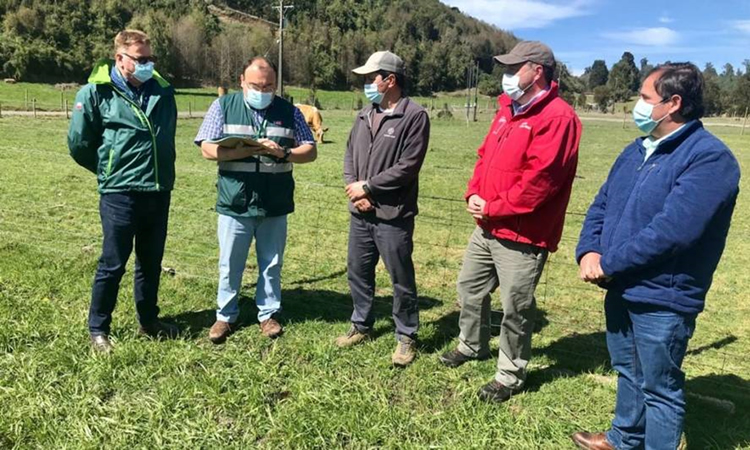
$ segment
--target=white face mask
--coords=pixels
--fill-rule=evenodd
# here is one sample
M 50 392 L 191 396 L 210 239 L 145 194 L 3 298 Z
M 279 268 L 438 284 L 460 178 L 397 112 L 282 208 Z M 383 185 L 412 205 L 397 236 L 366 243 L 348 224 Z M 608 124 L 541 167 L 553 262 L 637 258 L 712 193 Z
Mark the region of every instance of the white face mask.
M 520 79 L 519 74 L 511 75 L 507 74 L 503 74 L 502 85 L 503 90 L 512 100 L 517 101 L 522 97 L 525 93 L 534 83 L 533 81 L 528 85 L 524 88 L 520 88 Z

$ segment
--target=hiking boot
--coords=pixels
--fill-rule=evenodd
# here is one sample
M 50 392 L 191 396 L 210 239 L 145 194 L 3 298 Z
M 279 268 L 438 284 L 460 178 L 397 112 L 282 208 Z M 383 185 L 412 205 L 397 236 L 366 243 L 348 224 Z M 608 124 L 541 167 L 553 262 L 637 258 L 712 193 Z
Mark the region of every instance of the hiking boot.
M 216 320 L 209 332 L 208 336 L 210 341 L 215 344 L 219 344 L 225 342 L 227 338 L 232 332 L 232 328 L 231 324 L 225 321 Z
M 113 350 L 113 346 L 107 334 L 101 333 L 91 333 L 90 338 L 91 344 L 93 349 L 97 352 L 105 354 L 109 353 Z
M 346 334 L 336 338 L 335 343 L 338 347 L 344 348 L 353 346 L 362 343 L 370 338 L 370 334 L 361 332 L 354 326 L 352 325 Z
M 280 336 L 283 332 L 283 328 L 278 321 L 272 317 L 268 319 L 260 322 L 260 330 L 263 335 L 271 339 L 274 339 Z
M 177 338 L 180 332 L 179 328 L 175 325 L 157 320 L 148 324 L 141 324 L 139 328 L 139 334 L 156 339 L 172 339 Z
M 392 363 L 397 366 L 401 367 L 405 367 L 412 363 L 416 356 L 416 341 L 405 336 L 401 336 L 399 340 L 396 348 L 392 356 Z
M 439 358 L 440 362 L 447 367 L 454 368 L 458 367 L 467 362 L 477 360 L 475 361 L 485 360 L 489 358 L 489 354 L 484 355 L 476 357 L 466 356 L 456 348 L 443 354 Z
M 478 393 L 479 398 L 484 401 L 490 403 L 492 402 L 499 403 L 506 401 L 521 391 L 522 389 L 510 388 L 499 382 L 493 380 L 482 387 Z

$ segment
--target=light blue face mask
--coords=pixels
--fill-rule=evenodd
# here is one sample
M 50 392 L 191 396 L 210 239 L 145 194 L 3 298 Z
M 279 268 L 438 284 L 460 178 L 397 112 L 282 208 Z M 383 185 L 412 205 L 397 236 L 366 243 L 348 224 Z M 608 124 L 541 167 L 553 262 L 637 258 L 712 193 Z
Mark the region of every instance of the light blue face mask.
M 633 110 L 633 118 L 636 125 L 643 133 L 651 134 L 656 127 L 670 114 L 668 112 L 665 116 L 658 120 L 654 120 L 652 117 L 654 107 L 667 101 L 667 98 L 656 104 L 650 104 L 641 98 L 636 104 Z
M 261 110 L 268 108 L 272 102 L 275 96 L 274 92 L 262 92 L 252 89 L 248 88 L 245 94 L 245 100 L 250 107 L 254 109 Z
M 370 84 L 364 84 L 364 91 L 365 95 L 369 101 L 375 104 L 379 104 L 383 101 L 384 93 L 378 92 L 378 83 L 374 83 Z
M 154 69 L 154 62 L 149 62 L 145 64 L 135 63 L 135 70 L 133 73 L 133 77 L 142 83 L 144 83 L 152 78 Z

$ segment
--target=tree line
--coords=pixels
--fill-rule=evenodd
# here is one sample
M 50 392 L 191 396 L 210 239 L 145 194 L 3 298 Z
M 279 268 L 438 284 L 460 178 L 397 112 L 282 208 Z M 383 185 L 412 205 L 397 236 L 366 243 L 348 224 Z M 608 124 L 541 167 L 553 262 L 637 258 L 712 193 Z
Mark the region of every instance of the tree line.
M 278 12 L 272 8 L 279 0 L 0 0 L 0 76 L 35 82 L 84 82 L 95 61 L 112 56 L 113 35 L 125 28 L 140 28 L 151 35 L 153 49 L 158 58 L 158 70 L 178 86 L 236 86 L 241 65 L 251 56 L 264 55 L 275 61 L 278 56 L 277 34 Z M 510 50 L 518 40 L 514 35 L 468 16 L 435 0 L 294 0 L 294 8 L 287 13 L 283 70 L 285 82 L 313 89 L 345 90 L 361 88 L 362 80 L 350 72 L 376 50 L 390 49 L 405 60 L 409 77 L 408 92 L 423 95 L 466 88 L 466 69 L 477 61 L 480 68 L 479 93 L 492 96 L 501 93 L 502 68 L 493 62 L 493 56 Z M 641 80 L 652 67 L 644 57 L 637 66 L 632 53 L 626 51 L 610 70 L 604 60 L 597 60 L 578 77 L 571 75 L 564 64 L 559 63 L 555 76 L 561 86 L 560 93 L 569 103 L 584 107 L 591 104 L 589 95 L 593 94 L 594 104 L 602 111 L 612 110 L 616 102 L 624 102 L 636 95 Z M 746 60 L 744 71 L 726 64 L 720 74 L 710 62 L 703 70 L 706 81 L 706 105 L 708 115 L 742 114 L 750 104 L 750 60 Z
M 276 2 L 269 0 L 240 0 L 221 2 L 192 0 L 0 0 L 0 76 L 35 82 L 84 81 L 95 60 L 113 55 L 112 40 L 117 31 L 127 28 L 140 28 L 151 36 L 153 49 L 158 58 L 157 69 L 179 86 L 216 85 L 235 85 L 242 62 L 259 53 L 275 60 L 278 54 L 277 31 L 278 14 L 272 7 Z M 340 89 L 361 88 L 362 80 L 351 73 L 351 69 L 363 63 L 372 51 L 390 49 L 405 59 L 410 80 L 410 90 L 416 94 L 455 90 L 466 86 L 466 68 L 477 60 L 485 73 L 493 70 L 492 55 L 510 49 L 518 41 L 513 35 L 467 16 L 435 0 L 294 0 L 295 7 L 288 14 L 285 30 L 284 78 L 287 83 L 318 89 Z M 260 19 L 247 21 L 220 14 L 229 8 L 254 15 Z
M 593 93 L 594 102 L 600 110 L 605 111 L 611 109 L 616 102 L 624 102 L 637 95 L 642 81 L 654 67 L 645 57 L 640 60 L 640 64 L 636 67 L 634 55 L 629 52 L 625 52 L 619 61 L 613 65 L 611 71 L 604 60 L 595 60 L 591 66 L 587 67 L 579 78 L 580 82 L 589 92 Z M 744 71 L 739 68 L 735 69 L 732 64 L 728 63 L 724 65 L 720 74 L 711 62 L 706 63 L 702 71 L 705 80 L 704 103 L 706 110 L 706 115 L 714 116 L 721 115 L 744 115 L 750 105 L 750 59 L 745 59 L 744 64 Z

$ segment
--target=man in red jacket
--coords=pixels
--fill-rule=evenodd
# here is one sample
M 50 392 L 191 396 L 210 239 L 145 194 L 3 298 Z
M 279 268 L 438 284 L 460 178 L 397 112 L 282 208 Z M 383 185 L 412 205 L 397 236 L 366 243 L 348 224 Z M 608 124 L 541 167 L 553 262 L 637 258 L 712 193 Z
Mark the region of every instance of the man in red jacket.
M 581 131 L 581 124 L 573 109 L 558 96 L 558 85 L 552 81 L 555 65 L 554 53 L 544 43 L 524 41 L 516 45 L 510 53 L 494 57 L 506 69 L 502 81 L 504 94 L 499 97 L 499 110 L 478 152 L 478 159 L 465 196 L 468 211 L 478 223 L 466 250 L 457 286 L 461 306 L 459 342 L 457 348 L 442 355 L 440 359 L 446 366 L 456 367 L 468 361 L 488 358 L 490 334 L 490 294 L 499 287 L 503 310 L 497 370 L 494 380 L 481 388 L 478 394 L 483 401 L 503 402 L 523 388 L 531 349 L 531 338 L 536 312 L 534 293 L 549 252 L 555 252 L 562 233 L 565 215 L 577 166 L 577 154 Z

